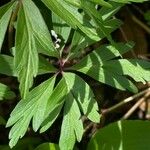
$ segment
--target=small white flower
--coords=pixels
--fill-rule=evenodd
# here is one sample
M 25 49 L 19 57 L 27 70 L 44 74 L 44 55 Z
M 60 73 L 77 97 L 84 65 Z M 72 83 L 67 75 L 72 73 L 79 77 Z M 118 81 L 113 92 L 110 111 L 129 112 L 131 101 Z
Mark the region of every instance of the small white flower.
M 55 47 L 56 49 L 60 48 L 60 45 L 59 45 L 61 41 L 60 37 L 59 39 L 58 36 L 54 30 L 51 30 L 51 35 L 55 38 L 55 42 L 53 43 L 55 43 Z
M 58 38 L 55 43 L 60 43 L 61 41 L 62 40 Z
M 60 48 L 60 45 L 56 43 L 55 46 L 56 49 Z
M 58 36 L 54 30 L 51 30 L 51 34 L 57 41 Z

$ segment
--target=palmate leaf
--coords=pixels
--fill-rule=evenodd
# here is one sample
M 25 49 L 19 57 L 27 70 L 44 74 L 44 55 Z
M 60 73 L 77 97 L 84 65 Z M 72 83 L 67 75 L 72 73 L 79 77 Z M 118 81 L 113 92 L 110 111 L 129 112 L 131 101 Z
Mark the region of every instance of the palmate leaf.
M 78 103 L 78 104 L 81 109 L 81 110 L 85 116 L 87 116 L 91 121 L 96 122 L 98 123 L 100 120 L 100 114 L 98 112 L 98 106 L 96 100 L 94 99 L 94 95 L 89 86 L 85 81 L 78 76 L 72 73 L 66 73 L 64 74 L 64 78 L 65 78 L 68 89 L 68 90 L 73 97 Z
M 62 150 L 68 150 L 73 149 L 76 140 L 76 138 L 79 143 L 81 139 L 83 134 L 83 124 L 81 120 L 81 117 L 80 108 L 84 115 L 85 115 L 91 120 L 94 122 L 99 122 L 100 118 L 100 116 L 98 112 L 98 106 L 95 100 L 94 101 L 94 96 L 89 86 L 78 76 L 72 73 L 64 73 L 64 76 L 66 83 L 68 91 L 68 95 L 65 98 L 64 116 L 63 119 L 61 130 L 61 134 L 59 142 L 59 145 Z
M 69 0 L 63 1 L 58 0 L 53 2 L 54 1 L 43 0 L 43 3 L 49 8 L 63 20 L 74 29 L 78 29 L 78 28 L 90 39 L 92 44 L 95 41 L 97 41 L 107 36 L 121 25 L 121 21 L 120 21 L 116 19 L 107 20 L 106 22 L 101 22 L 101 27 L 99 24 L 95 24 L 92 18 L 86 17 L 86 13 L 82 14 L 78 12 L 78 8 L 77 8 L 71 3 L 74 3 L 74 1 L 72 2 L 67 1 Z M 100 20 L 101 20 L 101 16 L 97 10 L 95 9 L 94 5 L 91 5 L 91 3 L 86 1 L 82 1 L 82 4 L 80 1 L 79 8 L 80 8 L 84 10 L 87 14 L 92 14 L 93 15 Z M 55 16 L 58 22 L 58 16 L 57 18 L 54 14 L 53 19 L 54 20 L 56 19 L 54 18 Z M 59 24 L 55 24 L 55 20 L 54 23 L 56 29 Z M 67 36 L 68 32 L 66 27 L 63 28 L 66 29 L 64 33 L 63 34 L 67 31 Z M 88 15 L 90 16 L 92 15 Z M 63 25 L 65 25 L 64 23 Z
M 85 16 L 84 19 L 85 20 L 88 13 L 88 17 L 87 18 L 90 23 L 96 28 L 99 38 L 102 39 L 106 37 L 110 36 L 110 33 L 117 29 L 121 24 L 122 23 L 120 20 L 112 18 L 108 20 L 108 18 L 109 18 L 117 12 L 121 7 L 122 6 L 118 7 L 120 5 L 118 4 L 117 7 L 114 3 L 117 4 L 117 3 L 113 2 L 113 8 L 108 10 L 113 12 L 109 16 L 107 16 L 107 21 L 104 17 L 103 19 L 103 14 L 105 18 L 105 16 L 104 11 L 108 11 L 107 10 L 106 7 L 104 7 L 106 10 L 102 10 L 102 14 L 100 14 L 100 12 L 96 10 L 95 5 L 88 1 L 82 1 L 81 3 L 80 1 L 80 6 L 83 10 L 85 12 L 84 15 Z M 77 30 L 75 30 L 72 41 L 70 49 L 70 58 L 77 57 L 81 54 L 81 50 L 82 50 L 87 46 L 95 42 L 94 40 L 90 39 L 90 36 L 85 36 L 81 31 Z M 117 10 L 116 11 L 116 6 L 117 8 Z M 103 7 L 101 8 L 103 9 Z
M 102 64 L 106 61 L 110 60 L 116 57 L 122 57 L 120 56 L 133 48 L 134 44 L 133 42 L 129 42 L 125 44 L 123 43 L 116 43 L 113 45 L 104 45 L 99 48 L 98 48 L 91 53 L 89 54 L 85 57 L 77 64 L 70 68 L 79 70 L 84 69 L 84 71 L 87 67 L 87 69 L 92 67 L 96 65 L 102 66 Z
M 137 88 L 135 87 L 133 83 L 124 76 L 121 75 L 123 74 L 119 74 L 119 75 L 113 72 L 111 72 L 111 69 L 105 69 L 103 66 L 105 62 L 110 62 L 108 61 L 116 57 L 117 57 L 131 49 L 133 45 L 133 43 L 129 43 L 125 44 L 121 43 L 116 43 L 116 44 L 109 46 L 103 46 L 100 48 L 94 51 L 90 54 L 88 55 L 84 58 L 79 63 L 72 67 L 72 69 L 74 69 L 84 73 L 101 82 L 112 86 L 119 89 L 124 90 L 128 89 L 129 90 L 133 92 L 137 92 Z M 121 65 L 120 66 L 121 68 Z
M 52 94 L 49 101 L 48 101 L 44 117 L 45 117 L 45 120 L 41 126 L 43 127 L 41 129 L 40 132 L 43 132 L 47 130 L 52 124 L 55 120 L 59 114 L 64 103 L 64 96 L 66 96 L 68 92 L 67 89 L 66 83 L 64 79 L 64 77 L 59 83 L 57 87 L 57 89 L 56 87 Z
M 77 139 L 79 143 L 81 139 L 83 134 L 83 125 L 82 123 L 80 111 L 78 105 L 76 101 L 71 93 L 69 93 L 67 97 L 66 95 L 66 98 L 64 110 L 64 115 L 61 129 L 61 133 L 59 143 L 59 147 L 60 145 L 61 150 L 69 150 L 73 149 L 76 139 Z
M 105 37 L 107 37 L 109 40 L 110 34 L 110 33 L 116 29 L 121 25 L 121 21 L 117 19 L 113 19 L 115 18 L 108 20 L 102 20 L 102 16 L 99 12 L 99 11 L 96 10 L 95 5 L 93 5 L 88 1 L 82 1 L 82 3 L 81 8 L 84 10 L 85 14 L 86 17 L 87 13 L 89 17 L 90 15 L 91 21 L 89 18 L 89 22 L 95 27 L 98 34 L 101 40 L 102 39 Z
M 33 78 L 37 75 L 38 71 L 38 64 L 39 60 L 38 57 L 38 53 L 36 41 L 38 41 L 43 48 L 44 53 L 49 55 L 52 56 L 56 56 L 56 52 L 53 46 L 48 30 L 40 13 L 38 9 L 32 1 L 28 0 L 22 2 L 22 6 L 19 11 L 19 14 L 17 22 L 16 40 L 15 45 L 15 54 L 14 58 L 15 66 L 15 71 L 17 75 L 20 82 L 20 89 L 22 97 L 25 98 L 28 92 L 30 87 L 32 86 Z M 29 10 L 32 9 L 32 12 Z
M 137 82 L 141 82 L 145 83 L 145 81 L 150 81 L 150 75 L 149 77 L 150 69 L 150 63 L 146 61 L 138 59 L 120 59 L 118 60 L 114 60 L 108 61 L 104 63 L 103 68 L 108 70 L 109 71 L 119 75 L 127 75 L 131 77 Z
M 70 48 L 70 55 L 69 53 L 70 57 L 68 58 L 72 59 L 70 58 L 78 57 L 80 56 L 84 48 L 94 43 L 94 41 L 89 38 L 88 37 L 83 35 L 80 31 L 76 30 L 74 33 L 72 41 L 69 50 Z M 112 19 L 104 21 L 101 25 L 97 24 L 97 26 L 103 26 L 103 30 L 99 30 L 99 35 L 100 39 L 102 39 L 106 37 L 108 36 L 106 35 L 110 35 L 111 31 L 112 32 L 120 26 L 121 22 L 117 19 Z
M 48 29 L 40 12 L 36 5 L 30 0 L 25 0 L 27 1 L 23 1 L 23 8 L 24 10 L 27 23 L 30 23 L 30 25 L 28 25 L 28 27 L 34 36 L 34 37 L 38 43 L 38 47 L 39 46 L 41 47 L 39 51 L 40 52 L 47 55 L 57 57 L 58 55 L 58 53 L 54 47 L 53 42 L 52 42 L 50 34 Z M 30 11 L 32 8 L 32 12 Z
M 100 39 L 95 28 L 89 23 L 89 20 L 85 20 L 87 19 L 83 18 L 83 15 L 78 12 L 78 8 L 75 7 L 66 1 L 58 0 L 50 0 L 52 1 L 46 0 L 42 0 L 43 3 L 51 10 L 67 23 L 69 25 L 73 28 L 76 29 L 78 28 L 90 38 L 95 41 L 98 41 Z
M 4 38 L 7 28 L 9 22 L 13 9 L 13 8 L 16 3 L 17 2 L 11 2 L 9 3 L 8 3 L 5 5 L 1 7 L 0 8 L 0 52 L 1 50 L 1 49 Z
M 32 33 L 29 22 L 28 23 L 27 18 L 24 10 L 22 6 L 19 11 L 19 14 L 17 22 L 16 40 L 15 47 L 15 55 L 14 57 L 15 71 L 18 77 L 20 83 L 19 88 L 20 86 L 20 91 L 23 98 L 25 98 L 28 93 L 29 89 L 32 85 L 33 79 L 37 74 L 38 70 L 38 53 L 36 47 L 35 40 Z
M 32 123 L 34 131 L 37 131 L 42 123 L 46 118 L 57 106 L 59 102 L 63 100 L 63 98 L 66 94 L 66 88 L 64 80 L 61 80 L 54 90 L 53 91 L 55 81 L 55 77 L 53 77 L 42 83 L 38 86 L 32 90 L 26 98 L 27 99 L 22 99 L 17 105 L 14 110 L 13 110 L 7 123 L 7 127 L 14 125 L 11 130 L 9 134 L 10 142 L 9 144 L 11 148 L 12 147 L 16 144 L 20 137 L 21 138 L 22 138 L 27 130 L 27 129 L 32 118 L 33 118 L 33 122 Z
M 13 99 L 15 97 L 15 93 L 11 91 L 9 87 L 1 83 L 0 84 L 0 101 L 6 99 Z
M 41 118 L 39 117 L 38 123 L 36 122 L 37 114 L 43 117 L 46 107 L 45 109 L 48 99 L 49 99 L 53 89 L 55 78 L 51 78 L 32 90 L 29 94 L 27 98 L 20 101 L 12 112 L 9 119 L 7 123 L 7 127 L 10 126 L 14 125 L 11 130 L 9 135 L 10 141 L 10 146 L 12 147 L 16 144 L 19 139 L 19 138 L 23 137 L 29 125 L 31 119 L 34 115 L 34 126 L 38 126 L 36 125 L 44 118 Z M 42 106 L 41 104 L 42 102 Z

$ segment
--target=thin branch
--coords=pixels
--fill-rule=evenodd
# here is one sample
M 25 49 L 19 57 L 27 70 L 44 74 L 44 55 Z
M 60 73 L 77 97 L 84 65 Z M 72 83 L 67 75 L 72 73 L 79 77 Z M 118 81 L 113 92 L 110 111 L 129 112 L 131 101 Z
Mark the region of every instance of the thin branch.
M 148 88 L 147 89 L 136 94 L 132 96 L 125 99 L 119 103 L 109 108 L 102 110 L 101 114 L 102 113 L 104 115 L 108 113 L 110 113 L 114 111 L 120 107 L 128 103 L 129 102 L 130 102 L 141 96 L 146 93 L 150 91 L 150 87 Z
M 134 15 L 131 10 L 127 7 L 127 10 L 130 14 L 132 20 L 142 28 L 149 34 L 150 34 L 150 30 L 149 26 L 148 26 L 145 24 Z
M 138 100 L 136 104 L 135 102 L 135 104 L 122 118 L 122 119 L 126 119 L 130 117 L 132 115 L 130 114 L 134 114 L 133 113 L 145 100 L 150 96 L 150 92 L 148 92 L 143 96 L 145 97 L 142 97 L 139 101 Z
M 150 33 L 150 28 L 140 20 L 136 17 L 133 15 L 131 15 L 132 20 L 145 30 L 149 35 Z

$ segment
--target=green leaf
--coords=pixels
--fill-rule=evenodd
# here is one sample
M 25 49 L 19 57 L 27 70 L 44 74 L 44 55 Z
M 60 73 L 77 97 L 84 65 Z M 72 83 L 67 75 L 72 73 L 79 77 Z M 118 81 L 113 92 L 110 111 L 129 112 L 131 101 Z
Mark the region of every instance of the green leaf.
M 80 70 L 86 70 L 86 72 L 90 68 L 94 66 L 99 66 L 99 67 L 103 65 L 104 62 L 112 59 L 116 57 L 118 57 L 130 50 L 131 50 L 134 44 L 131 42 L 125 44 L 123 43 L 116 43 L 113 45 L 104 45 L 99 48 L 98 48 L 91 53 L 89 54 L 85 57 L 77 64 L 72 67 L 71 68 L 71 69 Z
M 67 3 L 79 8 L 80 8 L 81 4 L 81 0 L 75 0 L 69 1 L 71 0 L 65 0 Z
M 130 60 L 124 59 L 120 59 L 118 60 L 112 60 L 104 63 L 103 68 L 107 69 L 107 70 L 116 74 L 123 75 L 127 75 L 131 77 L 137 82 L 143 82 L 145 84 L 146 82 L 144 81 L 150 81 L 150 75 L 149 77 L 150 67 L 149 68 L 150 64 L 150 63 L 146 61 L 137 59 L 128 59 Z
M 67 40 L 69 36 L 71 29 L 61 18 L 54 13 L 52 13 L 52 17 L 53 27 L 54 30 L 57 34 L 59 39 L 60 37 L 58 36 L 62 36 L 65 43 L 66 41 L 67 43 Z
M 41 56 L 39 58 L 39 62 L 38 75 L 49 73 L 56 73 L 57 71 L 57 69 L 50 63 L 52 62 L 47 61 L 46 58 L 45 58 Z
M 0 73 L 8 76 L 15 76 L 15 77 L 17 76 L 14 71 L 14 57 L 6 55 L 0 54 Z M 57 71 L 57 70 L 51 63 L 47 61 L 44 57 L 40 56 L 39 59 L 38 75 L 49 73 L 56 73 Z
M 15 76 L 14 70 L 13 57 L 6 55 L 4 55 L 0 54 L 0 73 L 8 76 Z
M 8 24 L 9 24 L 9 22 L 13 9 L 13 8 L 16 3 L 17 2 L 10 2 L 5 5 L 1 7 L 0 8 L 0 52 L 1 50 L 2 44 L 4 39 Z
M 82 111 L 90 120 L 91 120 L 95 122 L 99 122 L 100 118 L 100 116 L 98 112 L 98 106 L 95 100 L 94 101 L 94 96 L 89 86 L 81 78 L 76 75 L 72 73 L 64 73 L 63 76 L 65 80 L 68 93 L 68 94 L 65 98 L 64 116 L 63 119 L 60 138 L 59 145 L 62 150 L 68 150 L 73 149 L 76 140 L 76 138 L 78 142 L 80 142 L 83 134 L 83 124 L 81 118 L 80 107 Z
M 43 3 L 52 11 L 59 16 L 68 23 L 71 27 L 75 28 L 77 27 L 77 23 L 76 22 L 77 20 L 76 17 L 71 13 L 76 10 L 74 9 L 64 1 L 56 0 L 57 1 L 52 0 L 51 2 L 47 0 L 42 0 Z
M 17 143 L 17 145 L 16 146 L 11 149 L 8 145 L 9 149 L 10 150 L 34 150 L 32 149 L 43 141 L 38 137 L 26 137 L 22 139 Z
M 30 25 L 28 19 L 27 15 L 24 9 L 25 6 L 24 6 L 20 8 L 17 23 L 16 39 L 15 46 L 15 55 L 14 57 L 15 71 L 17 75 L 20 82 L 20 85 L 19 85 L 22 97 L 24 98 L 27 96 L 29 89 L 32 85 L 33 81 L 33 76 L 34 78 L 37 74 L 38 70 L 38 53 L 36 47 L 35 40 L 32 33 Z M 25 2 L 24 0 L 23 2 Z M 28 0 L 27 1 L 28 3 Z
M 87 14 L 90 16 L 93 16 L 101 21 L 102 21 L 102 17 L 99 13 L 95 7 L 95 4 L 90 2 L 91 1 L 82 1 L 81 5 L 82 3 L 81 7 L 82 5 L 82 9 L 87 13 L 84 14 L 88 15 Z
M 111 124 L 99 130 L 94 136 L 89 143 L 88 146 L 87 150 L 107 150 L 111 149 L 118 150 L 146 150 L 150 149 L 149 138 L 150 140 L 150 133 L 149 135 L 150 129 L 150 122 L 148 121 L 137 121 L 133 120 L 135 121 L 121 121 L 114 123 Z M 115 134 L 115 139 L 114 137 Z
M 110 4 L 107 2 L 103 0 L 90 0 L 90 1 L 100 5 L 103 6 L 111 8 L 111 4 Z
M 10 143 L 9 142 L 10 147 L 11 147 L 15 146 L 18 140 L 23 137 L 27 129 L 32 118 L 33 118 L 32 124 L 34 132 L 35 130 L 36 132 L 39 128 L 40 126 L 44 127 L 41 125 L 45 119 L 49 117 L 49 121 L 51 120 L 54 121 L 58 115 L 56 113 L 52 115 L 50 114 L 57 109 L 63 106 L 64 98 L 66 94 L 67 90 L 66 84 L 64 79 L 61 80 L 55 88 L 53 91 L 55 81 L 55 77 L 52 77 L 38 86 L 33 89 L 27 96 L 26 99 L 23 99 L 20 101 L 12 112 L 6 126 L 8 127 L 13 125 L 13 126 L 10 131 L 9 135 Z M 46 127 L 47 129 L 47 125 L 49 128 L 50 126 L 53 122 L 47 122 Z
M 41 143 L 41 139 L 36 137 L 28 137 L 21 139 L 17 144 L 17 145 L 11 149 L 8 145 L 3 145 L 1 146 L 0 144 L 0 149 L 3 150 L 33 150 L 33 146 L 34 147 Z
M 77 103 L 74 98 L 72 94 L 68 94 L 66 97 L 66 100 L 64 110 L 64 115 L 61 129 L 61 133 L 59 143 L 59 147 L 60 145 L 61 150 L 69 150 L 73 149 L 76 139 L 80 142 L 81 139 L 83 134 L 83 126 L 82 121 L 80 117 L 81 117 L 80 111 Z
M 126 3 L 135 2 L 139 3 L 149 1 L 147 0 L 111 0 L 114 1 L 118 3 Z
M 30 25 L 28 27 L 30 28 L 30 32 L 32 32 L 34 36 L 35 39 L 37 40 L 41 47 L 42 48 L 41 51 L 43 53 L 50 56 L 58 56 L 58 54 L 55 48 L 54 47 L 53 42 L 52 42 L 50 34 L 47 27 L 41 14 L 39 10 L 35 4 L 30 0 L 25 0 L 27 1 L 23 1 L 23 8 L 24 10 L 27 23 L 27 24 L 30 23 Z
M 109 4 L 110 3 L 112 7 L 111 8 L 103 7 L 99 10 L 99 15 L 101 15 L 103 20 L 104 20 L 104 21 L 109 19 L 113 17 L 120 9 L 120 8 L 124 6 L 124 4 L 117 3 L 115 2 L 111 2 L 110 0 Z
M 94 98 L 94 95 L 88 84 L 82 79 L 78 76 L 72 73 L 65 73 L 64 75 L 64 79 L 65 78 L 68 89 L 69 92 L 70 90 L 70 93 L 74 99 L 78 102 L 79 107 L 81 107 L 81 109 L 84 115 L 86 115 L 91 121 L 96 122 L 98 123 L 100 120 L 100 114 L 98 112 L 98 105 Z
M 123 90 L 123 91 L 128 90 L 134 93 L 137 93 L 138 91 L 137 87 L 128 79 L 124 76 L 118 75 L 106 69 L 101 68 L 101 69 L 96 68 L 98 67 L 94 67 L 92 68 L 86 73 L 90 76 L 96 80 L 97 80 L 105 84 L 107 84 L 118 89 Z
M 0 101 L 6 99 L 13 99 L 15 97 L 15 93 L 11 91 L 9 87 L 1 83 L 0 84 Z
M 79 51 L 81 49 L 85 48 L 86 47 L 88 43 L 87 40 L 84 39 L 87 38 L 83 36 L 79 31 L 75 31 L 73 35 L 72 41 L 71 44 L 70 50 L 76 54 L 78 50 Z M 83 43 L 84 41 L 84 43 L 85 44 L 80 44 Z M 85 43 L 84 40 L 85 41 L 86 41 Z
M 56 50 L 55 50 L 48 30 L 40 13 L 38 9 L 34 3 L 30 0 L 25 0 L 27 1 L 23 1 L 23 4 L 19 11 L 19 14 L 17 22 L 16 40 L 15 45 L 15 68 L 18 78 L 20 82 L 20 89 L 22 97 L 25 98 L 29 91 L 29 90 L 33 83 L 33 77 L 37 76 L 38 68 L 38 61 L 39 63 L 38 56 L 37 46 L 36 42 L 38 41 L 43 48 L 44 54 L 47 54 L 51 56 L 56 56 Z M 32 12 L 30 11 L 32 8 Z M 19 59 L 22 58 L 21 60 Z
M 47 113 L 49 114 L 47 118 L 45 118 L 45 119 L 41 125 L 40 133 L 42 133 L 46 131 L 46 130 L 50 128 L 50 127 L 54 122 L 57 118 L 60 113 L 63 106 L 63 103 L 59 105 L 50 112 Z
M 91 16 L 86 18 L 88 18 L 90 23 L 94 26 L 95 26 L 97 32 L 100 38 L 101 39 L 105 37 L 108 37 L 106 38 L 110 39 L 109 36 L 110 38 L 110 33 L 120 26 L 121 25 L 121 21 L 120 21 L 116 19 L 107 20 L 107 21 L 102 20 L 102 16 L 99 12 L 99 11 L 96 10 L 95 5 L 93 5 L 88 1 L 82 1 L 82 9 L 84 10 L 85 14 L 85 19 L 88 13 L 88 16 Z
M 47 105 L 48 101 L 49 100 L 53 90 L 55 79 L 54 77 L 53 77 L 48 80 L 44 82 L 32 90 L 26 98 L 27 99 L 22 99 L 17 105 L 14 110 L 13 110 L 7 123 L 7 127 L 14 125 L 11 130 L 9 134 L 10 144 L 9 142 L 10 147 L 11 147 L 15 146 L 18 140 L 23 137 L 29 125 L 30 121 L 32 118 L 33 116 L 33 128 L 36 132 L 43 121 Z
M 125 45 L 122 43 L 117 43 L 114 45 L 108 46 L 104 46 L 94 51 L 81 60 L 80 62 L 71 68 L 72 69 L 77 70 L 88 75 L 97 80 L 101 82 L 112 86 L 119 89 L 124 90 L 128 89 L 129 90 L 133 92 L 137 92 L 137 89 L 132 82 L 125 77 L 120 75 L 115 74 L 114 72 L 110 72 L 109 69 L 102 68 L 104 63 L 116 57 L 117 57 L 131 49 L 133 45 L 133 43 L 128 43 Z
M 33 150 L 60 150 L 58 145 L 57 144 L 49 143 L 45 143 L 41 144 L 36 148 Z
M 57 86 L 53 92 L 47 103 L 47 105 L 44 116 L 45 118 L 45 120 L 41 126 L 43 127 L 41 128 L 40 132 L 43 132 L 47 130 L 53 123 L 59 114 L 63 105 L 65 100 L 64 97 L 65 95 L 66 97 L 67 92 L 67 88 L 66 83 L 64 79 L 64 77 L 58 84 Z
M 99 39 L 96 29 L 89 23 L 89 20 L 86 20 L 83 15 L 79 13 L 77 8 L 72 5 L 71 5 L 65 1 L 59 0 L 50 0 L 52 1 L 46 0 L 42 0 L 42 1 L 47 7 L 61 18 L 69 25 L 73 28 L 76 29 L 78 28 L 90 38 L 95 41 L 98 41 Z
M 76 30 L 73 35 L 73 36 L 69 49 L 69 59 L 76 58 L 74 57 L 79 57 L 82 53 L 85 47 L 89 46 L 91 44 L 95 42 L 89 38 L 88 37 L 83 35 L 81 32 L 82 31 L 78 31 Z

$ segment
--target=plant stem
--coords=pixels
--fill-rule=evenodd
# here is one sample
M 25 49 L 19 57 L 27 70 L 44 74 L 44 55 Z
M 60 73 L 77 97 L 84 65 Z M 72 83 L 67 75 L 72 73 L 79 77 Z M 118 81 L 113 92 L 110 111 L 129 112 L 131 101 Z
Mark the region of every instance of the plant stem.
M 147 89 L 136 94 L 132 96 L 125 99 L 119 103 L 109 108 L 102 110 L 102 114 L 105 115 L 105 114 L 113 112 L 113 111 L 127 103 L 132 101 L 137 98 L 150 91 L 150 87 L 148 88 Z
M 134 22 L 136 23 L 141 27 L 149 34 L 150 34 L 150 28 L 136 17 L 133 15 L 131 17 Z
M 147 92 L 139 101 L 138 100 L 136 104 L 135 102 L 135 105 L 121 118 L 123 119 L 127 119 L 139 106 L 140 105 L 150 96 L 150 92 Z

